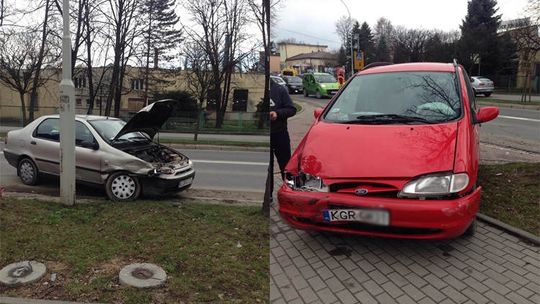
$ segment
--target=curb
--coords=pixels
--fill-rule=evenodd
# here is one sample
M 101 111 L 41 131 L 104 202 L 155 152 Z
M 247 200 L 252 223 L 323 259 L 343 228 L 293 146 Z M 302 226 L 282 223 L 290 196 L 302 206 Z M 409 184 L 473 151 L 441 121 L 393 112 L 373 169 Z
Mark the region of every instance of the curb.
M 534 105 L 518 104 L 506 103 L 502 102 L 498 103 L 499 102 L 493 102 L 477 100 L 478 104 L 484 106 L 494 106 L 506 108 L 524 109 L 533 110 L 540 110 L 540 105 Z
M 0 297 L 0 304 L 83 304 L 83 302 L 60 301 L 58 300 L 47 300 L 29 299 L 25 298 L 5 297 Z
M 528 232 L 512 226 L 503 222 L 483 214 L 477 212 L 477 218 L 483 222 L 500 229 L 529 242 L 536 246 L 540 246 L 540 237 L 534 235 Z

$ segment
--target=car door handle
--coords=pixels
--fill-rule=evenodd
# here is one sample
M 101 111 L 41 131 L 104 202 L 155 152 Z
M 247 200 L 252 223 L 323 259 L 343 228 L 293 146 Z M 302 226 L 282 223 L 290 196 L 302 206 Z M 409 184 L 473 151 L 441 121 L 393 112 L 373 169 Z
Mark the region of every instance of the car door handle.
M 33 145 L 36 145 L 36 142 L 34 141 L 29 142 Z

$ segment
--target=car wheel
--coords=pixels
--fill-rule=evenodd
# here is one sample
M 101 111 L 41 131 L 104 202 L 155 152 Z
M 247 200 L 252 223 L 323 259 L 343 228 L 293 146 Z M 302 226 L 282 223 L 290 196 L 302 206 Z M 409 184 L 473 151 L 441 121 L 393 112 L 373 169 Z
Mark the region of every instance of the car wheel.
M 320 91 L 318 90 L 317 89 L 316 96 L 319 100 L 320 99 L 322 98 L 322 95 Z
M 110 175 L 106 183 L 106 191 L 109 198 L 114 201 L 132 201 L 138 198 L 141 191 L 141 187 L 137 177 L 133 176 L 126 172 L 117 172 Z
M 308 93 L 307 89 L 304 89 L 303 92 L 304 97 L 308 97 Z
M 37 167 L 33 161 L 29 158 L 24 158 L 19 161 L 17 168 L 17 173 L 22 182 L 27 185 L 36 185 L 38 181 L 39 172 Z
M 488 92 L 484 93 L 484 95 L 485 97 L 489 97 L 492 93 L 491 92 Z
M 468 237 L 474 236 L 474 235 L 476 232 L 477 225 L 477 221 L 475 217 L 472 222 L 467 229 L 463 234 L 463 236 Z

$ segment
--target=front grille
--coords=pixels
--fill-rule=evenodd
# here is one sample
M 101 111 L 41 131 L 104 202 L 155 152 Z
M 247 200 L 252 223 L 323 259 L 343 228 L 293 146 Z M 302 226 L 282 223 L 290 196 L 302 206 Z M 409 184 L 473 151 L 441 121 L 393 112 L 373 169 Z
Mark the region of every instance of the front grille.
M 375 183 L 355 182 L 346 182 L 344 183 L 337 183 L 329 185 L 330 192 L 344 193 L 349 194 L 353 194 L 357 195 L 355 190 L 362 189 L 367 190 L 367 193 L 359 196 L 368 197 L 376 197 L 393 198 L 397 198 L 399 191 L 399 189 L 394 186 L 386 184 Z
M 315 222 L 309 219 L 305 218 L 300 218 L 296 217 L 295 220 L 304 223 L 318 226 L 323 227 L 337 227 L 352 230 L 370 232 L 375 232 L 392 234 L 403 235 L 423 235 L 436 234 L 442 232 L 442 229 L 424 228 L 395 227 L 393 226 L 382 226 L 360 223 L 333 224 L 322 222 Z

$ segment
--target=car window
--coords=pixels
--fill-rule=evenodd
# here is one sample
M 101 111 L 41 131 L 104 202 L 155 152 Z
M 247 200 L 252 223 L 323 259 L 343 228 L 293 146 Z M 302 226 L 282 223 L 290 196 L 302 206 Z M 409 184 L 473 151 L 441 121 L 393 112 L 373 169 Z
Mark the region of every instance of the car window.
M 75 135 L 76 145 L 81 145 L 81 143 L 86 142 L 92 143 L 96 142 L 91 132 L 82 122 L 78 121 L 76 121 L 75 128 L 76 126 L 75 132 L 76 130 Z
M 92 120 L 88 121 L 94 129 L 106 142 L 111 143 L 116 136 L 124 126 L 127 123 L 118 119 L 100 119 L 96 120 Z M 131 132 L 122 135 L 116 140 L 121 141 L 149 141 L 148 136 L 146 136 L 140 132 Z
M 333 83 L 337 82 L 337 81 L 334 76 L 330 75 L 314 75 L 315 79 L 320 83 Z
M 350 122 L 362 117 L 380 115 L 406 116 L 410 118 L 416 118 L 435 123 L 453 120 L 461 116 L 461 102 L 454 73 L 444 72 L 396 72 L 392 73 L 381 73 L 355 76 L 326 112 L 325 120 L 336 122 Z
M 59 141 L 60 132 L 59 127 L 59 119 L 55 118 L 47 118 L 49 119 L 45 119 L 42 123 L 41 122 L 34 132 L 34 137 L 51 140 L 58 141 Z
M 469 101 L 471 114 L 472 114 L 474 118 L 476 117 L 475 115 L 477 107 L 476 103 L 475 94 L 471 84 L 469 81 L 466 81 L 471 78 L 469 78 L 467 72 L 464 70 L 466 69 L 461 69 L 464 75 L 465 80 L 465 84 Z
M 287 77 L 288 82 L 291 83 L 301 83 L 302 81 L 303 80 L 299 77 L 295 76 L 289 76 L 291 77 Z

